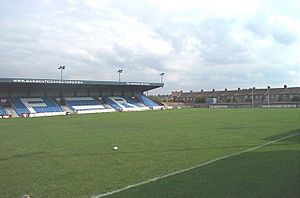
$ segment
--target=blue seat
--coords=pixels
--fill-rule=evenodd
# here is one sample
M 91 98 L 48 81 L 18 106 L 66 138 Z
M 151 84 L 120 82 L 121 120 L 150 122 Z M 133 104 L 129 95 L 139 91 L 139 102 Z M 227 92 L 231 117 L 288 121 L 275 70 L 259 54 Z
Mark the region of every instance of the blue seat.
M 11 99 L 12 103 L 12 104 L 15 110 L 18 115 L 30 113 L 29 109 L 27 109 L 27 108 L 21 101 L 19 97 L 15 97 Z
M 6 115 L 6 113 L 2 106 L 0 106 L 0 116 Z
M 34 107 L 34 110 L 38 113 L 55 112 L 63 112 L 63 109 L 56 103 L 50 98 L 48 97 L 42 97 L 43 101 L 46 105 L 47 106 L 39 107 Z M 37 103 L 39 103 L 38 101 Z
M 147 97 L 143 95 L 139 95 L 141 96 L 138 96 L 138 99 L 147 106 L 150 107 L 154 107 L 161 106 L 159 105 Z
M 122 110 L 122 107 L 120 106 L 112 100 L 110 98 L 106 97 L 105 96 L 106 103 L 112 107 L 117 110 Z
M 73 97 L 75 98 L 65 98 L 66 104 L 73 110 L 79 111 L 96 110 L 102 110 L 106 108 L 100 103 L 101 102 L 90 97 L 77 97 L 79 98 Z
M 23 99 L 27 99 L 27 101 L 28 105 L 32 107 L 35 112 L 30 112 L 30 111 L 23 102 L 22 103 L 22 98 L 19 97 L 16 97 L 12 98 L 12 103 L 15 110 L 18 115 L 32 113 L 40 113 L 59 112 L 63 112 L 62 108 L 50 98 L 49 97 L 31 98 L 23 98 Z
M 124 99 L 130 104 L 134 105 L 138 107 L 143 107 L 143 104 L 136 102 L 131 98 L 127 96 L 123 96 Z

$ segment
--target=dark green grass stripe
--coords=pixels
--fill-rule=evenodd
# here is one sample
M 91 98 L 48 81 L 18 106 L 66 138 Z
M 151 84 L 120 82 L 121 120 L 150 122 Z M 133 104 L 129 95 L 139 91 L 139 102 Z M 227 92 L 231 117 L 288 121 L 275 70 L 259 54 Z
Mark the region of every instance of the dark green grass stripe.
M 93 198 L 97 198 L 104 197 L 118 193 L 135 188 L 154 182 L 171 177 L 172 176 L 176 176 L 180 174 L 184 174 L 189 171 L 192 171 L 201 167 L 223 160 L 240 155 L 241 154 L 247 153 L 251 151 L 254 151 L 281 141 L 300 135 L 300 133 L 295 133 L 297 134 L 291 134 L 269 142 L 263 144 L 246 150 L 227 155 L 208 161 L 192 167 L 174 172 L 158 177 L 147 180 L 146 181 L 131 185 L 127 186 L 123 188 L 119 189 L 109 192 L 95 196 L 93 196 Z
M 300 197 L 300 171 L 299 167 L 300 163 L 300 141 L 299 136 L 290 138 L 297 143 L 291 143 L 282 147 L 281 142 L 254 152 L 247 152 L 242 155 L 234 156 L 233 158 L 221 160 L 208 166 L 196 169 L 171 177 L 134 188 L 108 196 L 111 198 L 125 198 L 123 197 L 138 198 L 144 197 L 151 198 L 161 197 L 168 198 L 197 197 L 213 198 L 216 197 L 235 198 L 233 197 L 253 198 L 251 197 L 262 198 L 268 197 L 277 198 L 283 198 Z

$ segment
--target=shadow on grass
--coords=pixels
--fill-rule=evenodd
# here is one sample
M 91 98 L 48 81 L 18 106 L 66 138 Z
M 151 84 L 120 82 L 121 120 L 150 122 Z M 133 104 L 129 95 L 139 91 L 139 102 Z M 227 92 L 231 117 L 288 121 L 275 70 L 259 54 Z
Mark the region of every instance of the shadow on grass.
M 232 146 L 222 145 L 206 145 L 202 147 L 192 148 L 176 148 L 172 149 L 148 150 L 126 151 L 119 151 L 121 150 L 115 151 L 102 152 L 82 153 L 63 153 L 55 154 L 57 153 L 39 152 L 34 152 L 30 153 L 13 155 L 9 157 L 1 158 L 0 157 L 0 161 L 4 161 L 13 159 L 22 158 L 27 158 L 34 159 L 54 157 L 67 157 L 90 156 L 110 155 L 115 154 L 136 154 L 159 153 L 182 152 L 196 151 L 213 150 L 232 149 L 241 150 L 245 150 L 259 145 L 249 144 L 247 145 L 236 145 Z M 271 136 L 267 138 L 263 139 L 269 142 L 270 141 L 277 140 L 277 139 L 291 135 L 296 134 L 300 134 L 300 129 L 296 129 L 296 130 L 289 131 L 275 136 Z M 294 144 L 298 144 L 300 141 L 300 135 L 298 135 L 297 138 L 290 138 L 280 141 L 281 142 L 280 146 L 284 146 Z
M 300 129 L 295 129 L 297 130 L 288 131 L 277 135 L 271 136 L 267 138 L 264 138 L 264 140 L 268 141 L 272 141 L 280 138 L 289 136 L 295 134 L 300 134 Z M 299 145 L 300 141 L 300 135 L 296 136 L 296 138 L 288 138 L 284 140 L 280 141 L 283 142 L 288 143 L 286 142 L 293 143 L 298 143 Z
M 280 150 L 282 151 L 254 152 L 247 153 L 218 161 L 209 165 L 194 169 L 190 171 L 166 178 L 117 193 L 108 197 L 122 197 L 138 198 L 145 197 L 150 198 L 165 197 L 163 198 L 201 197 L 210 198 L 215 197 L 242 198 L 263 198 L 267 197 L 278 198 L 283 198 L 300 197 L 300 152 L 296 150 Z
M 70 157 L 91 156 L 112 155 L 134 154 L 161 153 L 183 152 L 196 151 L 215 150 L 234 149 L 245 150 L 256 146 L 258 145 L 241 145 L 239 146 L 209 146 L 194 148 L 171 149 L 157 150 L 125 151 L 117 151 L 103 152 L 81 153 L 62 153 L 58 154 L 46 152 L 34 152 L 30 153 L 13 155 L 8 157 L 0 158 L 0 161 L 3 161 L 15 159 L 35 159 L 61 157 Z M 285 144 L 281 144 L 281 146 L 290 145 L 294 143 L 283 143 Z
M 4 161 L 12 159 L 23 158 L 35 158 L 36 156 L 40 156 L 48 154 L 45 152 L 33 152 L 31 153 L 19 154 L 13 155 L 8 157 L 0 158 L 0 161 Z

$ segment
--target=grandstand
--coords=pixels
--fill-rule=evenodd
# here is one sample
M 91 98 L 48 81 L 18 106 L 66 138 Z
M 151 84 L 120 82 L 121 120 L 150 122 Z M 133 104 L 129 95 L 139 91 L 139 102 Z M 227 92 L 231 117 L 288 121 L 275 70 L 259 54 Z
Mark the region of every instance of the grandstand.
M 1 100 L 0 107 L 0 116 L 21 117 L 51 116 L 56 115 L 63 115 L 75 113 L 77 114 L 94 113 L 125 111 L 138 111 L 162 109 L 164 108 L 144 95 L 145 92 L 156 88 L 162 87 L 163 83 L 129 82 L 97 81 L 67 80 L 43 79 L 16 79 L 2 78 L 0 81 L 0 96 Z
M 161 106 L 147 97 L 143 95 L 139 95 L 138 98 L 139 100 L 147 106 L 151 108 L 151 109 L 158 110 L 156 109 L 161 109 Z
M 0 106 L 0 116 L 6 115 L 6 113 L 3 108 L 4 107 Z
M 111 112 L 115 111 L 113 108 L 108 105 L 101 104 L 98 100 L 91 97 L 66 97 L 64 99 L 68 107 L 72 109 L 73 111 L 79 113 L 77 114 L 90 113 Z M 58 99 L 57 99 L 58 101 L 60 100 Z
M 124 97 L 107 97 L 106 99 L 111 105 L 116 107 L 116 109 L 123 111 L 134 111 L 149 110 L 149 107 L 144 104 L 143 104 L 140 102 L 134 102 L 131 98 L 127 96 L 122 96 Z
M 13 107 L 18 115 L 27 114 L 34 114 L 51 113 L 55 115 L 59 115 L 62 114 L 63 111 L 61 107 L 50 98 L 46 97 L 36 98 L 28 98 L 14 97 L 12 98 L 11 99 L 11 103 Z
M 7 116 L 7 112 L 5 111 L 4 107 L 7 101 L 8 100 L 4 98 L 0 98 L 0 118 Z

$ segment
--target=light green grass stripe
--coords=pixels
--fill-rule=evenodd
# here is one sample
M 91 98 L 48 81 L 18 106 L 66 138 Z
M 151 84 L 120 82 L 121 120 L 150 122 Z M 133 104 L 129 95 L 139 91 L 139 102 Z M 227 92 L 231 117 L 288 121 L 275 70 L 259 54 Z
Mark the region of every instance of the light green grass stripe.
M 197 165 L 186 169 L 180 170 L 161 176 L 149 179 L 145 181 L 127 186 L 116 190 L 90 197 L 92 198 L 99 198 L 107 196 L 118 193 L 124 191 L 128 189 L 134 188 L 142 185 L 169 177 L 186 172 L 194 169 L 208 165 L 221 160 L 236 156 L 241 154 L 259 149 L 275 143 L 292 137 L 300 135 L 300 133 L 295 133 L 297 134 L 293 134 L 286 136 L 280 138 L 272 141 L 267 142 L 258 146 L 250 148 L 249 149 L 238 152 L 220 157 L 203 163 Z

